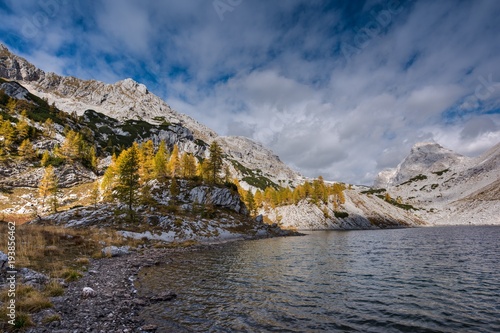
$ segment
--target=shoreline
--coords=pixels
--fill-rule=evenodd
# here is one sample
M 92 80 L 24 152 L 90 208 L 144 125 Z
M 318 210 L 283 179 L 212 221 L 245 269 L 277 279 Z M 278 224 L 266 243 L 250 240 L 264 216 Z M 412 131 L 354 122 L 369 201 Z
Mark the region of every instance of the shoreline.
M 158 328 L 140 317 L 142 308 L 156 302 L 167 301 L 176 297 L 175 291 L 166 291 L 160 295 L 140 296 L 135 286 L 135 282 L 141 269 L 168 263 L 172 263 L 174 254 L 201 251 L 239 241 L 257 240 L 276 237 L 254 237 L 250 238 L 238 238 L 199 244 L 181 248 L 142 248 L 125 255 L 91 260 L 87 271 L 83 273 L 83 277 L 67 284 L 64 295 L 50 298 L 53 304 L 53 308 L 43 310 L 32 315 L 33 322 L 37 325 L 26 329 L 27 333 L 72 333 L 95 332 L 111 333 L 142 332 L 155 332 Z M 51 315 L 60 315 L 61 320 L 48 323 L 42 323 L 43 318 Z M 84 287 L 90 287 L 95 291 L 95 295 L 84 297 L 83 292 Z

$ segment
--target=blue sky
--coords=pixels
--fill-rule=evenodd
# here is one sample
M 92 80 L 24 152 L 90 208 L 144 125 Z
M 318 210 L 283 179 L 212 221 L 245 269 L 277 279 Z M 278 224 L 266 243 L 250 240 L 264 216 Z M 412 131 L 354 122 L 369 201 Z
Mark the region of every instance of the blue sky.
M 44 70 L 112 83 L 130 77 L 146 85 L 179 112 L 186 113 L 216 130 L 220 135 L 243 135 L 261 142 L 275 151 L 284 161 L 306 175 L 359 183 L 371 183 L 377 171 L 397 165 L 417 141 L 434 141 L 464 154 L 474 156 L 500 141 L 500 2 L 493 0 L 460 1 L 444 0 L 333 1 L 305 0 L 270 1 L 258 0 L 216 0 L 168 1 L 100 0 L 80 1 L 58 0 L 1 0 L 0 5 L 0 41 Z

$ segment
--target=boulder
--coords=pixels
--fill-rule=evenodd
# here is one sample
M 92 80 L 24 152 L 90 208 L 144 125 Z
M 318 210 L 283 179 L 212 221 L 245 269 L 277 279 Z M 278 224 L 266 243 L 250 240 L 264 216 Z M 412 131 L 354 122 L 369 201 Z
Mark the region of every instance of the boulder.
M 203 186 L 199 186 L 194 188 L 190 191 L 190 199 L 194 202 L 199 204 L 212 205 L 220 207 L 229 209 L 241 214 L 247 215 L 248 211 L 246 207 L 242 201 L 238 193 L 233 192 L 228 188 L 224 188 Z
M 49 280 L 49 277 L 43 274 L 27 268 L 21 268 L 18 273 L 21 277 L 21 279 L 25 284 L 32 285 L 42 285 L 46 284 Z
M 113 257 L 115 257 L 129 254 L 130 247 L 128 246 L 118 247 L 114 246 L 110 246 L 103 249 L 102 250 L 102 254 L 106 256 Z
M 89 287 L 84 287 L 82 291 L 82 297 L 85 298 L 92 298 L 97 296 L 97 294 L 95 290 Z

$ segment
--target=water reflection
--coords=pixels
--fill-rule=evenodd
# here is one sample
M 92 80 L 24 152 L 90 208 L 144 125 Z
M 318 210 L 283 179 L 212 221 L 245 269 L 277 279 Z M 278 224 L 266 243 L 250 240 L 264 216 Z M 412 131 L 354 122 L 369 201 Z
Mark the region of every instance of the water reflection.
M 305 237 L 282 238 L 228 244 L 216 249 L 175 255 L 173 263 L 164 266 L 144 269 L 137 284 L 141 293 L 152 293 L 164 290 L 174 290 L 179 296 L 174 302 L 154 305 L 144 311 L 145 318 L 166 330 L 209 332 L 260 331 L 314 332 L 327 331 L 420 332 L 499 331 L 500 268 L 498 255 L 500 227 L 457 227 L 371 231 L 329 232 L 314 232 Z

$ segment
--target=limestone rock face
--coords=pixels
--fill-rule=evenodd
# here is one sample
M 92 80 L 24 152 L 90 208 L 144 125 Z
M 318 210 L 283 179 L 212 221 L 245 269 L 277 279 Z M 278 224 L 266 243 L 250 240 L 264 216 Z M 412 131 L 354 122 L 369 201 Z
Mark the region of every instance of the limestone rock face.
M 470 159 L 445 148 L 436 143 L 430 142 L 418 143 L 411 149 L 410 154 L 400 163 L 396 169 L 386 170 L 380 173 L 375 181 L 376 186 L 383 188 L 389 186 L 398 185 L 409 180 L 413 177 L 430 172 L 437 172 L 448 169 L 453 166 L 460 165 L 469 162 Z
M 230 189 L 226 188 L 211 188 L 207 186 L 199 186 L 192 189 L 189 194 L 192 201 L 199 204 L 213 205 L 229 209 L 241 214 L 247 215 L 248 211 L 246 207 L 242 201 L 237 193 L 233 193 Z
M 143 120 L 153 124 L 169 124 L 169 131 L 161 131 L 153 135 L 152 140 L 157 141 L 164 140 L 171 145 L 178 144 L 180 150 L 206 157 L 206 148 L 212 141 L 217 140 L 226 154 L 233 160 L 240 164 L 245 168 L 235 168 L 232 162 L 226 162 L 233 174 L 241 179 L 246 178 L 266 178 L 277 185 L 280 181 L 291 185 L 300 182 L 301 176 L 286 165 L 273 153 L 259 144 L 249 139 L 240 137 L 219 137 L 214 131 L 190 117 L 174 110 L 164 101 L 150 92 L 147 87 L 129 78 L 117 82 L 113 84 L 108 84 L 94 80 L 83 80 L 73 77 L 65 77 L 38 69 L 26 60 L 10 52 L 4 45 L 0 49 L 0 77 L 17 81 L 27 88 L 31 93 L 39 97 L 47 99 L 50 104 L 54 103 L 61 110 L 79 115 L 84 115 L 92 110 L 122 122 L 129 119 Z M 242 169 L 259 170 L 259 174 L 255 175 L 241 172 Z M 255 181 L 250 183 L 242 182 L 244 187 L 255 186 Z
M 435 143 L 421 143 L 414 146 L 410 153 L 397 168 L 380 173 L 375 183 L 376 188 L 386 188 L 392 197 L 401 197 L 403 201 L 421 209 L 414 213 L 431 224 L 500 224 L 500 197 L 498 193 L 498 185 L 500 181 L 500 144 L 496 145 L 479 157 L 473 158 L 462 156 Z
M 21 100 L 27 100 L 27 97 L 29 93 L 29 91 L 17 82 L 7 82 L 5 83 L 1 83 L 0 85 L 0 89 L 4 91 L 7 95 L 13 98 Z

